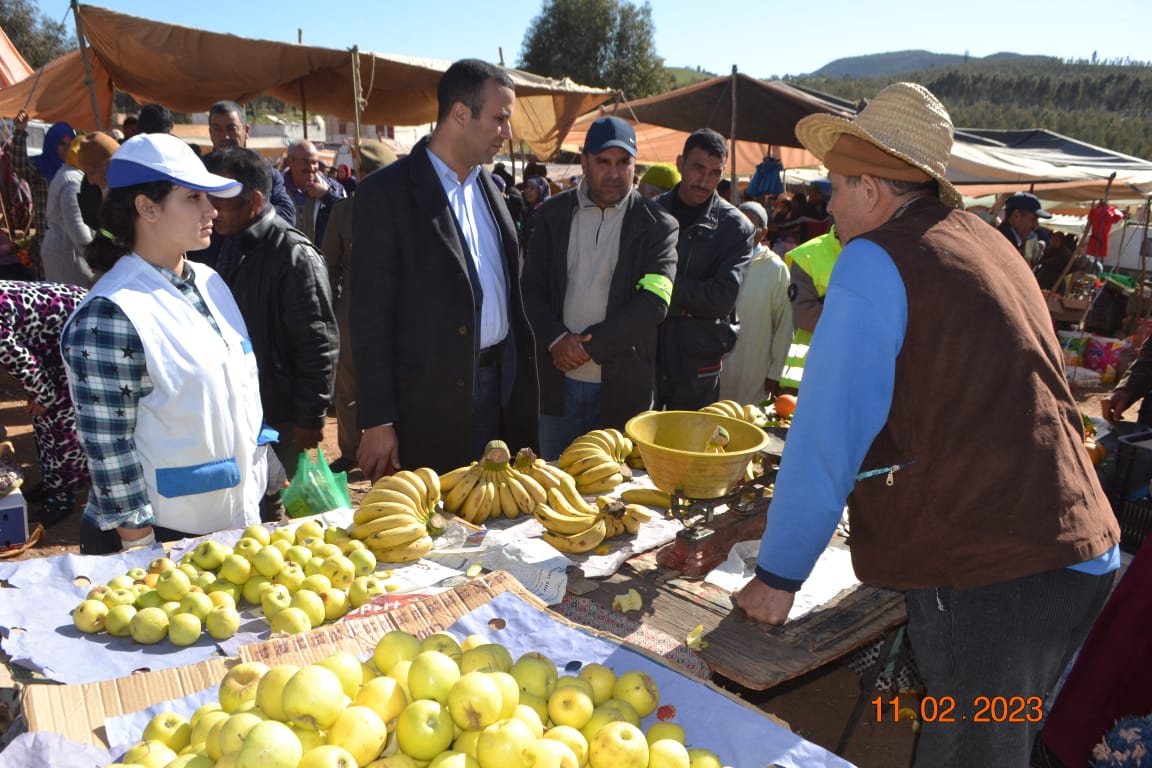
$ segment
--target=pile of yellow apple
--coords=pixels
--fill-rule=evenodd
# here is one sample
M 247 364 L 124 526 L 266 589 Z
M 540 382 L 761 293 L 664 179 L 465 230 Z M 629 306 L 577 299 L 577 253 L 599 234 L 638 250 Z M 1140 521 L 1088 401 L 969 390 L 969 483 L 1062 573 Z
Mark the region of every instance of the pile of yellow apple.
M 362 662 L 352 653 L 340 652 L 307 666 L 240 663 L 228 670 L 220 685 L 218 700 L 200 707 L 188 720 L 170 711 L 156 715 L 144 728 L 142 738 L 116 765 L 152 768 L 512 768 L 722 768 L 717 755 L 705 749 L 687 749 L 684 728 L 672 722 L 655 722 L 645 734 L 639 729 L 640 719 L 658 710 L 659 690 L 649 675 L 636 669 L 619 674 L 602 664 L 585 664 L 575 676 L 561 676 L 548 656 L 530 651 L 514 661 L 504 647 L 473 635 L 459 643 L 450 633 L 437 632 L 421 640 L 405 631 L 390 631 L 380 639 L 370 660 Z
M 168 640 L 179 647 L 197 643 L 204 631 L 218 641 L 233 636 L 242 621 L 237 607 L 249 604 L 262 607 L 273 633 L 299 633 L 344 616 L 347 612 L 390 590 L 385 578 L 375 575 L 377 563 L 373 553 L 338 526 L 325 527 L 311 519 L 294 528 L 269 529 L 258 525 L 247 527 L 234 547 L 210 539 L 200 543 L 177 563 L 166 557 L 154 559 L 147 569 L 137 568 L 94 587 L 72 613 L 73 625 L 82 632 L 128 637 L 146 645 Z

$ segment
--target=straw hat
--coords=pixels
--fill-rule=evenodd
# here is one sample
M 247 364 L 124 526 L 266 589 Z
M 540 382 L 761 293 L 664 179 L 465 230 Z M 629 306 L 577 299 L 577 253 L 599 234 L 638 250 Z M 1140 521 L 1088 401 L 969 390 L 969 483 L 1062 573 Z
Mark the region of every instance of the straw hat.
M 797 139 L 821 161 L 843 133 L 855 136 L 922 171 L 939 182 L 941 200 L 953 208 L 962 208 L 962 196 L 945 177 L 953 142 L 953 124 L 945 108 L 933 94 L 921 85 L 905 82 L 890 85 L 879 92 L 853 120 L 826 114 L 811 115 L 800 120 L 795 129 Z

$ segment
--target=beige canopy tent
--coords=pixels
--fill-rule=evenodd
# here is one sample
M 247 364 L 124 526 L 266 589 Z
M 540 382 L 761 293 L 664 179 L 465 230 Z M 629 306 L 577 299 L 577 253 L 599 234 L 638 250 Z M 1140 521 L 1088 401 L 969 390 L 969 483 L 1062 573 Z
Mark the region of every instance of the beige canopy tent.
M 112 84 L 141 103 L 158 102 L 180 112 L 204 111 L 216 100 L 229 99 L 244 103 L 266 93 L 315 114 L 328 114 L 350 120 L 356 119 L 355 76 L 361 84 L 360 121 L 388 125 L 418 125 L 436 120 L 436 83 L 450 62 L 325 48 L 245 38 L 148 20 L 89 5 L 79 6 L 80 24 L 88 43 L 102 127 L 110 124 Z M 548 157 L 556 151 L 575 118 L 610 98 L 612 91 L 542 77 L 517 70 L 508 70 L 516 85 L 517 103 L 512 122 L 514 134 L 539 156 Z M 78 106 L 90 103 L 79 52 L 54 61 L 44 69 L 37 86 L 34 77 L 0 92 L 0 114 L 13 114 L 27 103 L 31 116 L 50 121 L 66 120 L 78 128 L 93 128 L 97 122 L 89 105 L 86 116 Z

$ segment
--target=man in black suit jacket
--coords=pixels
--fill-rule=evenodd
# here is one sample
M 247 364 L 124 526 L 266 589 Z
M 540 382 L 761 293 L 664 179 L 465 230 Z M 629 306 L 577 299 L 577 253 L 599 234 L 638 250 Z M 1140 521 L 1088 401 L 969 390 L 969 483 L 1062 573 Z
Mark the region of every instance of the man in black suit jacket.
M 476 59 L 453 63 L 438 83 L 439 112 L 435 130 L 405 158 L 361 180 L 354 198 L 350 324 L 362 438 L 357 457 L 363 471 L 372 481 L 401 467 L 429 466 L 441 473 L 479 459 L 486 441 L 500 436 L 514 450 L 536 446 L 539 396 L 531 335 L 519 290 L 517 232 L 490 173 L 482 168 L 511 136 L 510 121 L 515 99 L 511 79 L 499 68 Z

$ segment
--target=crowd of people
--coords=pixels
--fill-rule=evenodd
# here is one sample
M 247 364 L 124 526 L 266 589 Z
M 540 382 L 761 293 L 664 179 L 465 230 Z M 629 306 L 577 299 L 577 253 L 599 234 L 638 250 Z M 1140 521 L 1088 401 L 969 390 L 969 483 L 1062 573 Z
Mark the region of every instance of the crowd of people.
M 946 108 L 922 86 L 901 82 L 885 89 L 852 120 L 817 114 L 797 124 L 797 137 L 829 170 L 829 184 L 733 206 L 721 183 L 729 160 L 726 139 L 705 127 L 689 135 L 677 160 L 637 173 L 636 133 L 627 121 L 605 116 L 590 124 L 575 182 L 555 183 L 533 162 L 519 183 L 493 158 L 509 140 L 517 96 L 504 69 L 471 58 L 454 63 L 439 80 L 436 127 L 401 159 L 373 140 L 358 147 L 358 167 L 323 171 L 314 143 L 293 142 L 281 172 L 247 147 L 247 117 L 241 105 L 220 101 L 209 110 L 211 150 L 199 153 L 172 135 L 168 110 L 151 104 L 117 137 L 54 125 L 35 161 L 25 154 L 27 114 L 17 114 L 10 157 L 37 202 L 33 265 L 47 282 L 0 282 L 1 363 L 28 389 L 42 473 L 40 520 L 48 525 L 71 513 L 74 495 L 88 489 L 80 550 L 104 553 L 277 517 L 278 473 L 320 442 L 325 415 L 335 409 L 341 454 L 333 469 L 360 467 L 369 481 L 403 468 L 455 469 L 477 459 L 493 437 L 553 459 L 583 431 L 615 426 L 648 409 L 695 410 L 725 396 L 745 402 L 801 391 L 753 579 L 734 599 L 750 620 L 780 625 L 848 506 L 854 567 L 862 581 L 906 592 L 910 642 L 930 694 L 954 701 L 961 715 L 993 695 L 1038 702 L 1023 722 L 927 722 L 917 748 L 917 765 L 1026 766 L 1051 693 L 1107 597 L 1119 562 L 1117 524 L 1082 445 L 1083 428 L 1046 305 L 1025 249 L 1045 212 L 1030 194 L 1009 197 L 1001 232 L 962 208 L 961 196 L 945 177 L 954 133 Z M 967 376 L 974 348 L 993 375 Z

